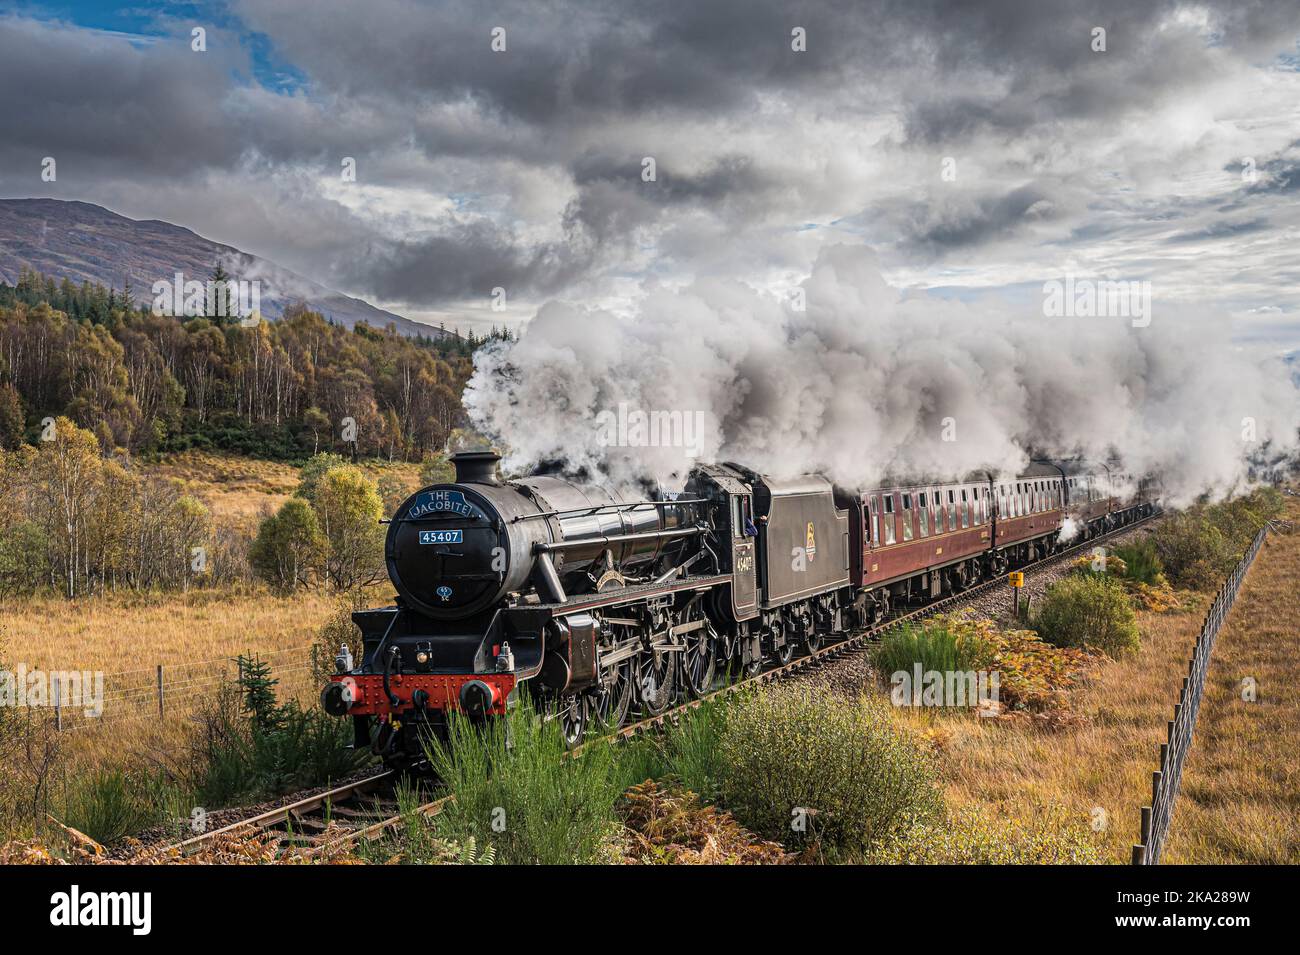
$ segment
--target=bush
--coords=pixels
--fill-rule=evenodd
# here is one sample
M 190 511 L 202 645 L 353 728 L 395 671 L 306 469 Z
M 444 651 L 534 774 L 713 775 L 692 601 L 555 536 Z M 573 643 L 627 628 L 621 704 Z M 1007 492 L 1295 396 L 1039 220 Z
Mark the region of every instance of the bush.
M 984 865 L 1099 864 L 1110 861 L 1088 828 L 1071 819 L 1063 809 L 1058 807 L 1028 814 L 1023 818 L 995 824 L 977 810 L 959 810 L 943 820 L 919 823 L 898 839 L 879 846 L 869 860 L 879 864 L 967 864 Z
M 1196 506 L 1161 522 L 1152 537 L 1155 549 L 1169 577 L 1176 585 L 1202 590 L 1215 590 L 1242 556 L 1259 529 L 1282 512 L 1284 504 L 1281 493 L 1275 488 L 1257 488 L 1251 494 L 1215 504 Z
M 150 801 L 146 786 L 120 769 L 94 771 L 71 782 L 65 797 L 61 821 L 102 844 L 112 844 L 160 820 L 159 807 Z
M 985 636 L 975 629 L 950 626 L 943 618 L 917 625 L 907 625 L 890 631 L 883 636 L 875 655 L 877 670 L 888 677 L 892 673 L 905 672 L 911 674 L 916 663 L 920 663 L 923 671 L 956 672 L 980 669 L 989 658 L 991 649 Z
M 1069 704 L 1068 690 L 1073 687 L 1077 673 L 1087 665 L 1089 658 L 1083 650 L 1055 646 L 1042 640 L 1034 631 L 1021 629 L 999 630 L 991 620 L 941 616 L 926 624 L 950 632 L 963 649 L 962 656 L 965 669 L 996 671 L 998 678 L 998 699 L 1004 706 L 1039 711 L 1068 708 Z
M 685 788 L 710 801 L 718 797 L 718 781 L 722 774 L 722 757 L 721 742 L 725 729 L 729 706 L 727 702 L 715 698 L 706 701 L 667 729 L 663 742 L 665 766 L 663 774 L 675 776 Z
M 1213 590 L 1219 585 L 1235 563 L 1232 545 L 1228 538 L 1201 513 L 1189 512 L 1172 516 L 1160 524 L 1154 536 L 1157 551 L 1172 581 L 1179 586 L 1200 590 Z
M 324 560 L 326 541 L 313 510 L 303 499 L 292 498 L 283 504 L 277 513 L 263 521 L 249 551 L 249 561 L 258 575 L 274 587 L 290 590 L 308 582 L 312 574 L 320 568 Z
M 1149 536 L 1132 543 L 1119 546 L 1113 549 L 1111 559 L 1121 560 L 1125 568 L 1123 576 L 1126 580 L 1151 586 L 1157 586 L 1164 580 L 1163 565 L 1154 542 Z
M 455 798 L 435 817 L 438 836 L 457 845 L 473 844 L 491 852 L 500 863 L 557 865 L 597 863 L 608 858 L 617 824 L 614 806 L 621 789 L 613 746 L 598 744 L 586 747 L 579 757 L 570 758 L 557 720 L 545 721 L 527 701 L 510 709 L 506 717 L 481 724 L 453 714 L 449 726 L 449 743 L 433 739 L 426 750 L 434 770 Z
M 221 806 L 252 798 L 266 797 L 338 780 L 359 767 L 370 757 L 367 751 L 351 749 L 351 730 L 347 723 L 316 709 L 303 709 L 297 702 L 277 703 L 274 690 L 277 681 L 268 677 L 266 664 L 240 657 L 241 677 L 236 685 L 223 687 L 199 721 L 203 729 L 194 750 L 193 786 L 204 806 Z
M 1121 583 L 1101 575 L 1084 575 L 1065 578 L 1050 586 L 1034 617 L 1033 625 L 1045 640 L 1057 646 L 1094 648 L 1116 658 L 1139 649 L 1140 637 L 1129 598 Z
M 806 839 L 834 852 L 862 850 L 901 831 L 913 820 L 931 817 L 941 806 L 931 757 L 917 748 L 914 740 L 898 727 L 888 704 L 871 696 L 852 701 L 799 686 L 766 689 L 739 701 L 728 713 L 721 739 L 721 792 L 724 803 L 744 826 L 766 837 L 784 841 Z

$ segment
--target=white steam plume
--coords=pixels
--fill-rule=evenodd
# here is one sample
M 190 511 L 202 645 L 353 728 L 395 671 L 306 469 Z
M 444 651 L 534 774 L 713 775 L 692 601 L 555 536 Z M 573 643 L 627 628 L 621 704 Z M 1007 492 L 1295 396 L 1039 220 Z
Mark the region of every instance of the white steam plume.
M 631 318 L 557 302 L 543 306 L 517 343 L 499 343 L 481 351 L 464 399 L 476 426 L 508 447 L 507 468 L 522 469 L 548 460 L 616 480 L 647 477 L 678 485 L 694 460 L 735 460 L 778 477 L 818 470 L 847 486 L 864 486 L 890 475 L 959 475 L 978 467 L 1011 473 L 1034 455 L 1104 459 L 1116 451 L 1134 474 L 1161 473 L 1169 499 L 1179 504 L 1204 491 L 1219 495 L 1242 484 L 1251 453 L 1294 454 L 1300 396 L 1279 361 L 1231 345 L 1227 319 L 1155 302 L 1149 327 L 1134 327 L 1128 318 L 1045 317 L 1036 302 L 1002 309 L 898 292 L 884 283 L 871 252 L 859 247 L 824 248 L 804 284 L 805 311 L 735 281 L 699 280 L 683 291 L 650 290 Z M 608 427 L 622 404 L 624 412 L 679 412 L 704 425 L 691 447 L 616 446 L 645 436 Z

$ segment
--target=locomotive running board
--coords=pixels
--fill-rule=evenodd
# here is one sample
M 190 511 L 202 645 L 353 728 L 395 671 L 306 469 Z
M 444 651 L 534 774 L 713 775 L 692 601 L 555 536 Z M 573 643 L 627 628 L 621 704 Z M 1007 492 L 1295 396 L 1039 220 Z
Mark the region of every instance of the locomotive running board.
M 707 589 L 732 582 L 731 576 L 727 574 L 693 577 L 686 577 L 668 584 L 635 585 L 595 594 L 578 595 L 563 603 L 545 603 L 529 609 L 545 612 L 555 616 L 578 611 L 614 606 L 636 600 L 670 594 L 682 591 Z

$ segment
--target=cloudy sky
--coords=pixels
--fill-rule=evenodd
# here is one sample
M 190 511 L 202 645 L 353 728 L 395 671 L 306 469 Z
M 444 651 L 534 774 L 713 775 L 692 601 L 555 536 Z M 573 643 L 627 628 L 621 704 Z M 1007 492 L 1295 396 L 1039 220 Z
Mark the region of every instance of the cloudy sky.
M 1151 280 L 1157 310 L 1211 306 L 1233 325 L 1234 338 L 1289 351 L 1300 344 L 1300 3 L 1143 3 L 1126 0 L 959 2 L 814 0 L 606 0 L 602 3 L 378 0 L 234 0 L 228 3 L 154 4 L 114 13 L 98 3 L 0 3 L 0 196 L 83 199 L 135 218 L 167 219 L 414 318 L 457 325 L 525 320 L 551 299 L 620 310 L 655 290 L 703 278 L 729 277 L 778 293 L 797 287 L 825 246 L 845 243 L 873 248 L 889 284 L 969 300 L 1041 298 L 1043 282 L 1068 274 Z M 40 181 L 44 156 L 57 157 L 58 182 Z M 506 289 L 506 313 L 489 310 L 493 288 Z M 343 181 L 344 157 L 355 158 L 356 182 Z M 193 50 L 196 27 L 205 30 L 206 51 Z

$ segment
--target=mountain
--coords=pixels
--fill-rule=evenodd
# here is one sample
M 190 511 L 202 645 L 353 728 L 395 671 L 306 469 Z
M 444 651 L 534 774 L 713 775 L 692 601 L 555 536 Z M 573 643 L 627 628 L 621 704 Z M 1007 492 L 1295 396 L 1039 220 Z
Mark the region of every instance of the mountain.
M 232 279 L 259 280 L 261 315 L 268 319 L 279 319 L 286 307 L 298 301 L 348 329 L 362 321 L 378 329 L 393 323 L 401 334 L 435 337 L 453 334 L 403 317 L 325 287 L 270 261 L 203 237 L 186 228 L 160 220 L 134 220 L 87 202 L 43 199 L 0 199 L 0 279 L 13 286 L 24 266 L 60 280 L 65 277 L 78 284 L 85 280 L 121 290 L 128 279 L 135 299 L 144 305 L 153 303 L 153 283 L 162 280 L 172 283 L 178 271 L 188 280 L 206 282 L 218 261 Z

